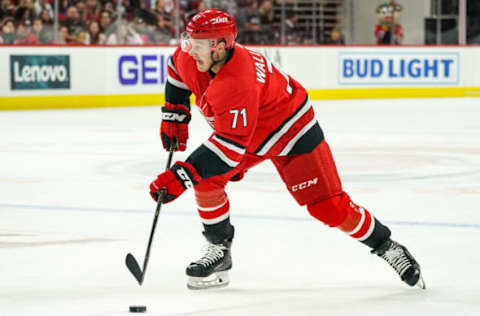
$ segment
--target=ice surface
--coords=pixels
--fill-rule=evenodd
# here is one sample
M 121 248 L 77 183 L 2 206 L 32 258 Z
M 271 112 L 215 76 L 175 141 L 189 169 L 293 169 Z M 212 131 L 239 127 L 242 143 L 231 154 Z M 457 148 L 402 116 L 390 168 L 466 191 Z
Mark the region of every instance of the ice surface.
M 407 287 L 386 263 L 371 254 L 365 246 L 314 220 L 292 200 L 270 162 L 266 162 L 248 172 L 243 182 L 228 184 L 232 218 L 236 231 L 233 253 L 234 266 L 229 288 L 207 291 L 188 291 L 184 268 L 191 260 L 198 259 L 203 240 L 192 191 L 162 209 L 144 285 L 140 287 L 124 265 L 125 253 L 132 252 L 142 263 L 155 207 L 148 194 L 148 184 L 165 166 L 167 155 L 162 149 L 158 134 L 161 110 L 157 107 L 119 108 L 80 110 L 0 112 L 0 315 L 98 316 L 127 315 L 129 305 L 146 305 L 150 315 L 403 315 L 480 315 L 480 99 L 467 99 L 426 99 L 343 101 L 315 102 L 316 113 L 334 154 L 345 189 L 356 202 L 366 207 L 392 229 L 394 239 L 408 246 L 421 264 L 428 291 Z M 190 129 L 189 152 L 175 154 L 175 160 L 184 158 L 209 135 L 210 129 L 196 111 Z

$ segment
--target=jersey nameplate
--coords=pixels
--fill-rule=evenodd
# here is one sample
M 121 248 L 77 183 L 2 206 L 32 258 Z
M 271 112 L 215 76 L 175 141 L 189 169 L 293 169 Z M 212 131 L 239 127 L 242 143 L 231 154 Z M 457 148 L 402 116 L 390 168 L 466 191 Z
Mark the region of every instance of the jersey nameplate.
M 264 59 L 263 60 L 262 55 L 255 52 L 251 50 L 248 50 L 252 57 L 255 61 L 254 66 L 255 64 L 256 73 L 256 77 L 257 81 L 263 84 L 265 83 L 266 74 L 266 70 L 265 67 L 266 67 Z

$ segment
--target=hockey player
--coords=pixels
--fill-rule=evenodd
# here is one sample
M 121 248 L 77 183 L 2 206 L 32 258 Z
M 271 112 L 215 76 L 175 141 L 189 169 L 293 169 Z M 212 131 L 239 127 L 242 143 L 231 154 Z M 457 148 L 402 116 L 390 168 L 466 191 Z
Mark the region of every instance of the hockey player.
M 176 150 L 185 151 L 188 137 L 188 124 L 191 118 L 189 96 L 194 93 L 199 108 L 213 129 L 211 136 L 184 161 L 178 161 L 167 171 L 159 175 L 150 185 L 150 194 L 157 201 L 161 188 L 167 189 L 163 197 L 164 204 L 173 201 L 188 188 L 194 188 L 199 215 L 202 219 L 207 246 L 203 257 L 187 266 L 186 273 L 189 278 L 187 285 L 190 289 L 202 289 L 229 284 L 228 271 L 232 268 L 231 248 L 234 235 L 234 227 L 230 222 L 229 212 L 230 204 L 224 189 L 228 181 L 239 181 L 248 169 L 268 158 L 272 161 L 290 193 L 299 204 L 306 207 L 312 216 L 331 227 L 336 227 L 371 248 L 372 252 L 385 259 L 408 285 L 424 287 L 419 265 L 405 247 L 390 239 L 391 231 L 364 208 L 355 204 L 343 190 L 331 152 L 316 118 L 305 89 L 290 76 L 284 73 L 262 55 L 235 42 L 237 32 L 236 23 L 227 13 L 214 9 L 208 9 L 198 13 L 191 18 L 181 39 L 181 43 L 168 63 L 168 79 L 165 92 L 166 103 L 162 110 L 161 136 L 163 145 L 166 149 L 177 143 Z

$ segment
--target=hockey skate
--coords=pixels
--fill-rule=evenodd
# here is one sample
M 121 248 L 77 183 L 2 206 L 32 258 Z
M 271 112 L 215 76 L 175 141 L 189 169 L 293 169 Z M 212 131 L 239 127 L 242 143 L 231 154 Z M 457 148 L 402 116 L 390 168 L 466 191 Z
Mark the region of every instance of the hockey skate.
M 426 286 L 422 277 L 419 264 L 417 262 L 407 249 L 406 247 L 390 239 L 389 239 L 371 252 L 382 258 L 393 267 L 403 281 L 410 286 L 417 286 L 422 289 L 426 289 Z
M 196 290 L 227 286 L 229 283 L 229 279 L 228 270 L 230 270 L 232 266 L 232 262 L 230 250 L 231 246 L 231 242 L 225 241 L 224 243 L 216 244 L 209 242 L 203 247 L 204 253 L 202 258 L 189 264 L 186 269 L 186 273 L 189 278 L 187 285 L 188 289 Z

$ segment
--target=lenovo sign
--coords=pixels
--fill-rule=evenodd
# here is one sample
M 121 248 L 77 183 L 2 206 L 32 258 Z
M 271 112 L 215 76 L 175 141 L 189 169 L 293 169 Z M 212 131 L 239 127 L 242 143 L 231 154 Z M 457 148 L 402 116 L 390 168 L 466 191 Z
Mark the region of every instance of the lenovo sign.
M 68 55 L 10 55 L 10 76 L 11 90 L 23 90 L 46 89 L 70 89 L 70 61 Z

